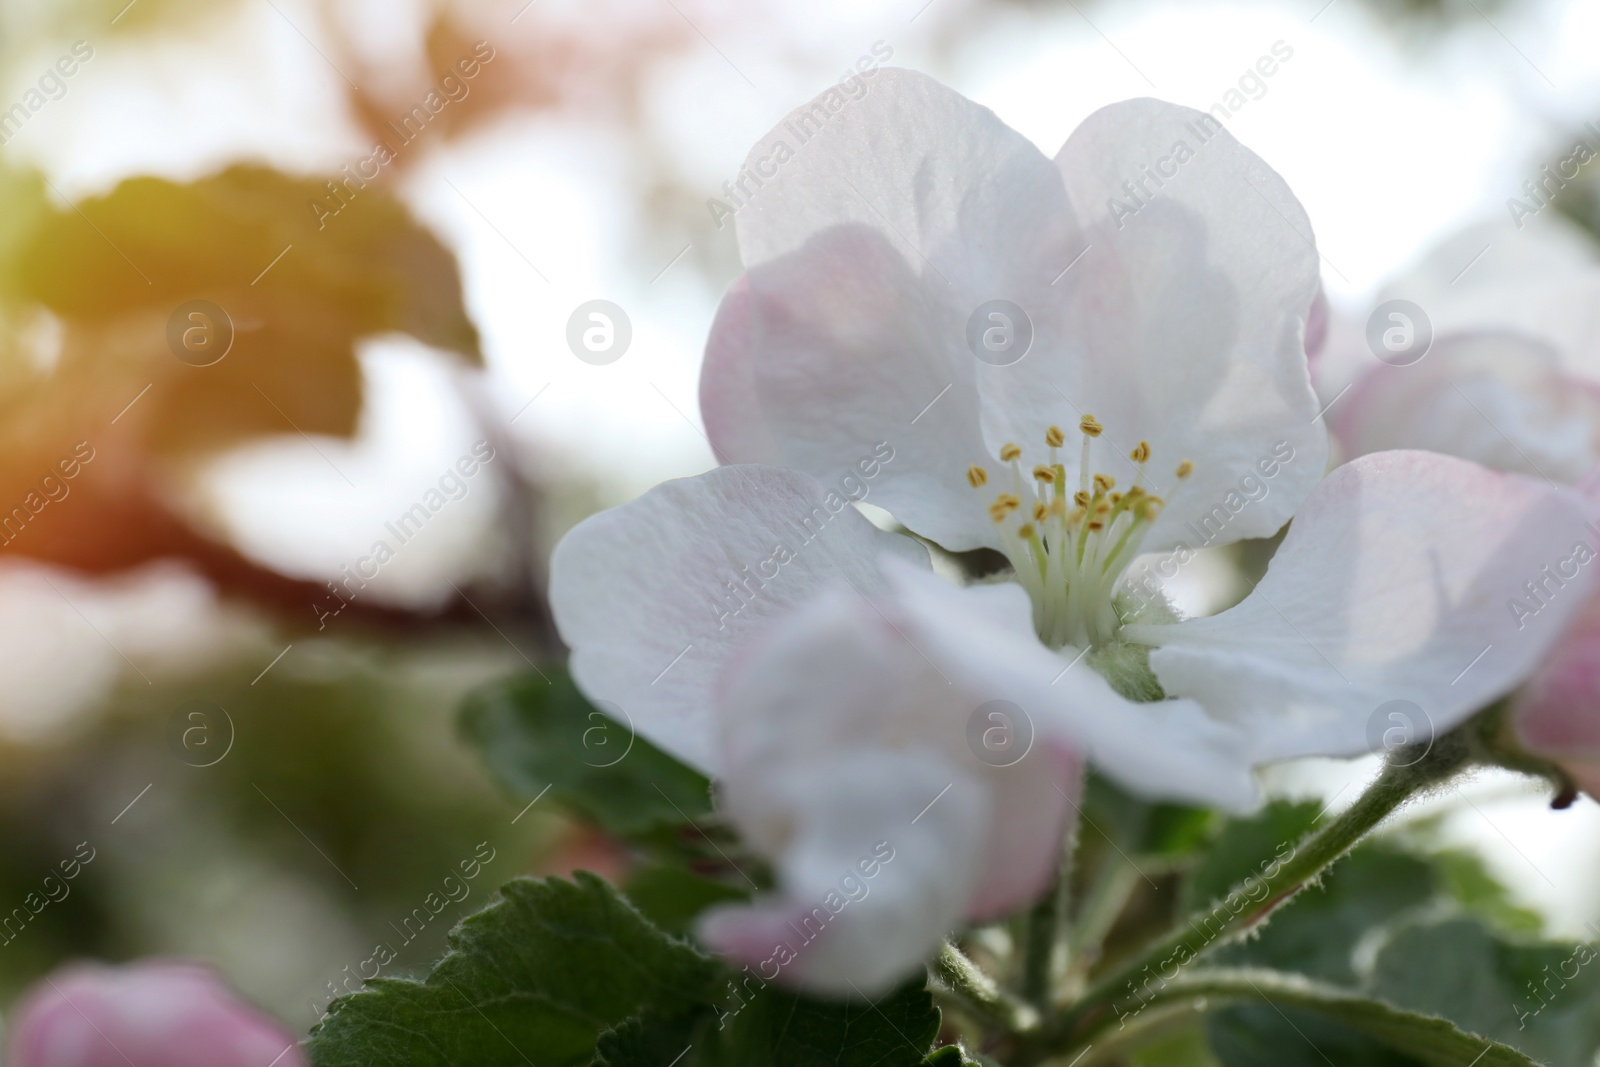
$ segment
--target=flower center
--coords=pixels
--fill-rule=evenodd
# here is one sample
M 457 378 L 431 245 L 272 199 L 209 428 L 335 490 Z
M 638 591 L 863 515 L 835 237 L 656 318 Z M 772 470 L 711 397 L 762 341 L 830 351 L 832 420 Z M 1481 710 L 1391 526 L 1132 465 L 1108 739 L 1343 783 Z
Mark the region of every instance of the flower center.
M 1164 501 L 1145 488 L 1145 465 L 1152 455 L 1149 443 L 1143 440 L 1128 454 L 1138 470 L 1132 486 L 1119 493 L 1112 475 L 1091 472 L 1091 447 L 1104 430 L 1093 415 L 1084 415 L 1078 424 L 1083 438 L 1075 484 L 1069 488 L 1065 465 L 1057 458 L 1066 436 L 1059 427 L 1051 426 L 1045 436 L 1050 461 L 1024 471 L 1021 446 L 1008 443 L 1000 449 L 1000 460 L 1011 468 L 1012 491 L 1000 493 L 988 510 L 1000 530 L 1002 545 L 1021 583 L 1031 595 L 1036 632 L 1049 647 L 1093 647 L 1111 638 L 1120 624 L 1112 599 L 1118 581 L 1139 550 Z M 967 480 L 974 489 L 987 485 L 989 476 L 985 468 L 976 464 L 967 469 Z M 1192 474 L 1193 464 L 1185 459 L 1174 471 L 1180 481 Z

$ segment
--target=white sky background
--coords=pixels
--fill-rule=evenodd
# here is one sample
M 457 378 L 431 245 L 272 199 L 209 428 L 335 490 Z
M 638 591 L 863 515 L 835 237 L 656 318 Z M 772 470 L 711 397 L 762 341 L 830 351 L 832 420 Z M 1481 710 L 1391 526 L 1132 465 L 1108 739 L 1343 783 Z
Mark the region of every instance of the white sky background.
M 985 105 L 1052 154 L 1082 117 L 1106 103 L 1147 94 L 1207 109 L 1280 39 L 1295 51 L 1229 128 L 1283 175 L 1307 208 L 1324 255 L 1324 282 L 1335 303 L 1355 314 L 1380 283 L 1458 225 L 1496 212 L 1584 120 L 1600 120 L 1600 3 L 1519 3 L 1423 49 L 1402 49 L 1355 0 L 1222 4 L 1137 2 L 997 16 L 949 50 L 934 51 L 941 25 L 960 14 L 962 0 L 719 4 L 710 0 L 541 0 L 511 24 L 523 0 L 470 4 L 491 40 L 576 22 L 603 39 L 623 19 L 692 19 L 708 39 L 649 72 L 644 134 L 556 113 L 525 113 L 431 154 L 415 173 L 406 195 L 461 257 L 470 309 L 482 329 L 498 401 L 508 417 L 538 395 L 513 426 L 534 470 L 598 479 L 612 501 L 711 466 L 696 404 L 699 355 L 724 279 L 709 282 L 694 268 L 700 254 L 732 246 L 705 215 L 669 247 L 647 237 L 640 161 L 648 150 L 664 151 L 677 175 L 704 199 L 737 173 L 748 147 L 788 110 L 827 86 L 879 39 L 894 47 L 894 64 L 925 69 Z M 288 22 L 316 31 L 310 14 L 289 0 L 254 0 L 231 16 L 166 42 L 95 40 L 97 55 L 5 151 L 45 166 L 68 196 L 100 191 L 133 172 L 193 177 L 236 159 L 261 158 L 295 171 L 338 166 L 366 153 L 354 129 L 330 102 L 342 100 L 339 77 Z M 357 497 L 304 442 L 289 438 L 222 461 L 212 482 L 225 517 L 246 549 L 297 574 L 329 573 L 368 550 L 375 526 L 407 508 L 470 443 L 470 430 L 423 353 L 373 344 L 364 364 L 381 383 L 363 441 L 320 445 L 359 474 Z M 1600 809 L 1588 802 L 1561 818 L 1543 814 L 1539 797 L 1512 799 L 1500 778 L 1452 823 L 1452 832 L 1481 844 L 1503 876 L 1575 936 L 1600 907 L 1584 887 L 1600 862 Z M 429 584 L 468 571 L 473 532 L 491 517 L 486 499 L 474 497 L 434 519 L 444 529 L 407 562 L 395 598 L 427 601 Z M 596 368 L 566 350 L 565 321 L 575 306 L 597 296 L 623 305 L 633 321 L 633 347 L 618 363 Z M 417 4 L 351 3 L 352 25 L 375 27 L 365 41 L 400 67 L 421 61 L 408 44 Z M 70 42 L 61 42 L 3 88 L 9 102 Z M 1325 766 L 1330 796 L 1359 768 Z M 283 506 L 283 484 L 301 486 L 300 507 Z M 684 243 L 692 249 L 662 274 Z

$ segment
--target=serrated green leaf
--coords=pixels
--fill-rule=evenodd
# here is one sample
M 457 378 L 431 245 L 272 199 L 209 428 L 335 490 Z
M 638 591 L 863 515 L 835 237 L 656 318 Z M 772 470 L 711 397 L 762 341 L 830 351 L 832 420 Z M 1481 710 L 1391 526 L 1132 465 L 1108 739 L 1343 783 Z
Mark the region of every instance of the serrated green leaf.
M 516 880 L 502 887 L 500 900 L 460 923 L 450 936 L 450 950 L 423 982 L 380 978 L 363 991 L 332 1003 L 328 1017 L 314 1029 L 308 1045 L 315 1067 L 450 1067 L 469 1063 L 476 1067 L 558 1067 L 590 1063 L 599 1034 L 646 1010 L 667 1017 L 694 1012 L 714 996 L 722 969 L 692 946 L 664 935 L 603 880 L 580 871 L 573 879 Z
M 941 1017 L 922 979 L 871 1000 L 823 1001 L 793 994 L 770 985 L 760 989 L 732 1011 L 725 1007 L 716 1027 L 704 1034 L 705 1047 L 696 1046 L 695 1067 L 750 1067 L 757 1064 L 773 1067 L 919 1067 L 937 1035 Z
M 1227 1067 L 1389 1067 L 1539 1067 L 1534 1061 L 1512 1047 L 1464 1030 L 1445 1018 L 1407 1010 L 1377 999 L 1353 994 L 1329 985 L 1267 971 L 1221 970 L 1188 975 L 1183 988 L 1200 997 L 1209 982 L 1209 996 L 1224 1008 L 1208 1018 L 1207 1031 L 1214 1054 Z
M 531 799 L 550 789 L 550 797 L 619 836 L 630 839 L 680 828 L 711 816 L 709 780 L 591 706 L 563 670 L 546 667 L 546 679 L 529 673 L 490 685 L 468 697 L 460 720 L 465 736 L 480 749 L 493 774 L 513 793 Z
M 592 1067 L 683 1067 L 686 1054 L 691 1052 L 697 1033 L 708 1019 L 707 1012 L 665 1019 L 634 1016 L 600 1034 Z
M 1591 946 L 1553 943 L 1517 944 L 1499 936 L 1475 919 L 1462 918 L 1405 928 L 1396 934 L 1379 953 L 1368 987 L 1374 994 L 1411 1009 L 1451 1018 L 1462 1026 L 1518 1048 L 1551 1067 L 1590 1067 L 1600 1046 L 1600 962 Z

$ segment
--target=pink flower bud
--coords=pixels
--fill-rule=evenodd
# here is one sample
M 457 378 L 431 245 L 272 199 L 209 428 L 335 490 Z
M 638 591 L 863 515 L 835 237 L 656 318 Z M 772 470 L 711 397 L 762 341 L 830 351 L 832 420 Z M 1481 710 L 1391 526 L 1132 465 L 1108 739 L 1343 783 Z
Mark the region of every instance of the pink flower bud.
M 92 963 L 68 965 L 35 984 L 14 1007 L 7 1037 L 7 1063 L 14 1067 L 125 1067 L 129 1064 L 185 1067 L 306 1067 L 294 1036 L 269 1017 L 239 1000 L 215 972 L 200 965 L 168 960 L 145 960 L 118 967 Z

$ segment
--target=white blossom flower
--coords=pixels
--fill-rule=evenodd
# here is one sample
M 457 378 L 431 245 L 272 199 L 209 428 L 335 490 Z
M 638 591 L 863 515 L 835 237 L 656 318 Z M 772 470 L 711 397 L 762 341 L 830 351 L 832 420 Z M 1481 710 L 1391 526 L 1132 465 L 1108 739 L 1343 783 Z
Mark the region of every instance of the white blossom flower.
M 1423 310 L 1438 338 L 1419 360 L 1391 366 L 1378 358 L 1347 324 L 1332 367 L 1322 369 L 1323 391 L 1338 399 L 1332 421 L 1341 450 L 1356 457 L 1384 448 L 1425 448 L 1579 489 L 1600 512 L 1600 297 L 1600 266 L 1592 240 L 1557 220 L 1543 220 L 1497 246 L 1494 226 L 1472 227 L 1442 242 L 1416 268 L 1387 287 L 1382 299 L 1407 299 Z M 1591 796 L 1600 791 L 1600 602 L 1581 580 L 1600 554 L 1600 525 L 1563 526 L 1569 542 L 1549 558 L 1530 560 L 1504 607 L 1520 629 L 1557 615 L 1566 621 L 1560 640 L 1511 698 L 1510 726 L 1521 747 L 1559 763 Z
M 552 562 L 552 607 L 583 691 L 624 708 L 643 734 L 721 779 L 724 809 L 779 875 L 774 897 L 708 917 L 702 936 L 764 976 L 835 991 L 881 986 L 922 957 L 950 925 L 1015 908 L 1047 886 L 1084 757 L 1139 794 L 1246 808 L 1256 797 L 1251 767 L 1273 758 L 1366 751 L 1371 713 L 1389 698 L 1413 699 L 1446 727 L 1509 688 L 1537 661 L 1555 624 L 1508 634 L 1501 597 L 1583 511 L 1574 496 L 1444 458 L 1406 452 L 1373 457 L 1324 477 L 1328 447 L 1304 352 L 1307 321 L 1318 292 L 1318 259 L 1304 212 L 1279 177 L 1206 115 L 1145 99 L 1092 114 L 1051 162 L 989 112 L 919 74 L 883 69 L 860 98 L 799 108 L 754 149 L 741 177 L 756 188 L 735 217 L 746 274 L 725 298 L 708 345 L 701 409 L 723 467 L 586 520 L 559 545 Z M 1174 623 L 1159 607 L 1129 614 L 1117 586 L 1134 557 L 1272 535 L 1300 513 L 1257 591 L 1221 616 Z M 945 551 L 995 550 L 1010 564 L 999 580 L 962 587 L 932 572 L 918 542 L 874 526 L 850 504 L 864 499 Z M 1033 745 L 1015 765 L 997 768 L 967 733 L 996 702 L 1018 709 Z M 875 869 L 877 902 L 853 903 L 835 887 L 881 844 L 896 856 Z

